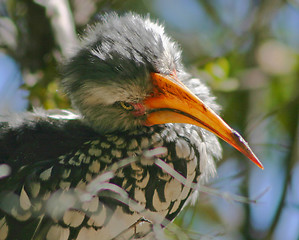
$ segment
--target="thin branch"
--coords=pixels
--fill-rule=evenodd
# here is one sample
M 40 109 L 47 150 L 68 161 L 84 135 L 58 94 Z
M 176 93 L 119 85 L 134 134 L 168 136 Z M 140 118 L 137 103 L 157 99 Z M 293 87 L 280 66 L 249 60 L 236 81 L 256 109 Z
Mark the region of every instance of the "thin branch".
M 41 6 L 45 7 L 47 14 L 50 19 L 55 38 L 57 43 L 61 50 L 63 56 L 66 57 L 70 56 L 75 47 L 77 46 L 78 42 L 75 29 L 75 25 L 72 13 L 69 4 L 68 0 L 35 0 L 36 3 L 41 5 Z

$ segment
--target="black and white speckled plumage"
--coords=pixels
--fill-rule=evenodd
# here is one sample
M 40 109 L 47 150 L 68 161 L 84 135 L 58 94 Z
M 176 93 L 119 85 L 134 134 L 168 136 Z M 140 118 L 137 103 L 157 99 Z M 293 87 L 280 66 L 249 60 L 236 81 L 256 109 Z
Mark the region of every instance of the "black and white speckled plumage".
M 144 216 L 111 197 L 101 195 L 78 201 L 71 196 L 66 197 L 70 202 L 75 201 L 70 209 L 57 216 L 49 210 L 50 198 L 57 197 L 55 204 L 63 204 L 65 192 L 85 193 L 89 183 L 118 161 L 131 156 L 143 156 L 143 151 L 166 146 L 167 152 L 159 157 L 191 182 L 199 182 L 215 174 L 214 160 L 221 157 L 221 148 L 215 136 L 207 131 L 194 126 L 182 124 L 168 124 L 149 127 L 142 126 L 142 121 L 117 106 L 118 101 L 138 102 L 149 95 L 152 87 L 149 76 L 150 72 L 169 74 L 175 70 L 179 78 L 201 99 L 217 112 L 218 108 L 208 90 L 198 79 L 192 79 L 186 74 L 180 61 L 180 52 L 176 44 L 169 39 L 164 33 L 163 27 L 137 15 L 129 14 L 119 17 L 114 13 L 103 17 L 102 21 L 89 30 L 83 43 L 65 65 L 63 69 L 64 73 L 63 87 L 81 115 L 65 111 L 39 111 L 1 118 L 0 147 L 0 162 L 9 165 L 11 169 L 11 175 L 0 180 L 0 239 L 46 239 L 50 240 L 65 239 L 110 239 L 120 234 L 121 239 L 129 239 L 143 235 L 150 227 L 144 222 L 128 232 L 124 231 Z M 109 182 L 121 187 L 137 202 L 151 212 L 157 213 L 171 221 L 175 218 L 194 191 L 182 184 L 146 158 L 142 157 L 138 161 L 117 170 Z

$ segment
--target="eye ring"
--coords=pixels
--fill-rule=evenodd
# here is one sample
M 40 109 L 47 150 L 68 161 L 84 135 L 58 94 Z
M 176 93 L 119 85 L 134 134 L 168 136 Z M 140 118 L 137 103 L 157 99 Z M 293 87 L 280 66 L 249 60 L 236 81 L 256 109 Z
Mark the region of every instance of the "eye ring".
M 120 101 L 119 103 L 121 107 L 125 109 L 126 110 L 130 111 L 134 109 L 134 106 L 129 103 Z

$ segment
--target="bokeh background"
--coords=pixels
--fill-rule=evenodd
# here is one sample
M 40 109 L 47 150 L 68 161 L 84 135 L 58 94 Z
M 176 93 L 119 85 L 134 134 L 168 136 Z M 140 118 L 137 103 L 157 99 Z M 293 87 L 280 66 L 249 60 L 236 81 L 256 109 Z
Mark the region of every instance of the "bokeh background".
M 177 236 L 168 233 L 170 239 L 199 239 L 272 239 L 299 240 L 299 127 L 299 0 L 110 0 L 0 0 L 0 113 L 30 110 L 35 107 L 54 108 L 70 108 L 69 102 L 59 88 L 59 65 L 70 52 L 76 43 L 78 34 L 83 34 L 85 25 L 96 20 L 99 14 L 111 11 L 123 12 L 132 11 L 145 15 L 149 13 L 151 17 L 165 24 L 167 33 L 180 43 L 186 68 L 195 76 L 199 77 L 210 86 L 223 108 L 221 116 L 235 129 L 242 133 L 264 164 L 265 170 L 261 171 L 235 150 L 223 142 L 224 154 L 223 160 L 218 163 L 218 176 L 207 184 L 211 191 L 202 193 L 195 205 L 186 207 L 175 222 L 185 234 Z M 243 196 L 248 203 L 239 200 L 235 195 Z

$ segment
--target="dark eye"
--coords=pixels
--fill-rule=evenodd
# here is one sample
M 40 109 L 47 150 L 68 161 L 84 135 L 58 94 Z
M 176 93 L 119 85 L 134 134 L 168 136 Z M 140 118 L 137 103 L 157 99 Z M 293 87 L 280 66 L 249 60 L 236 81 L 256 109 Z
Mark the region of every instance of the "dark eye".
M 120 106 L 126 110 L 130 111 L 134 109 L 133 105 L 129 104 L 131 103 L 123 102 L 119 102 Z

